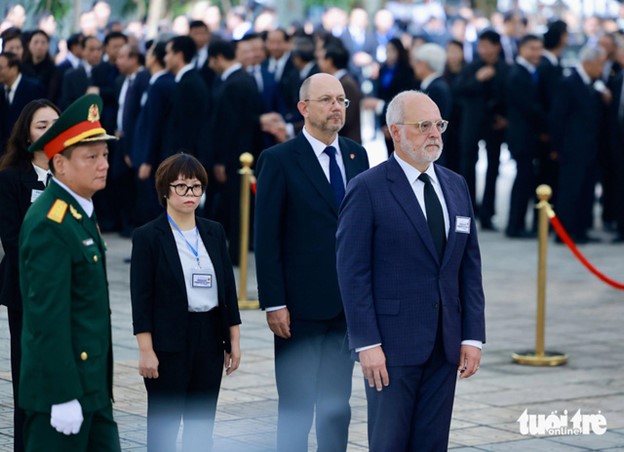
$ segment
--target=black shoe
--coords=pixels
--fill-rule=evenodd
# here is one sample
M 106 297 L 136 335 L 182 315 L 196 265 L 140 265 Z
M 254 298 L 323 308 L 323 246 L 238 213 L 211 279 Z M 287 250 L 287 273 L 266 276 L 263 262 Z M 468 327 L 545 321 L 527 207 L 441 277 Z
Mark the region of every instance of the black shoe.
M 481 230 L 486 231 L 497 231 L 497 228 L 495 228 L 490 219 L 481 219 L 480 222 L 481 226 Z
M 612 239 L 612 243 L 624 243 L 624 234 L 618 233 L 615 238 Z

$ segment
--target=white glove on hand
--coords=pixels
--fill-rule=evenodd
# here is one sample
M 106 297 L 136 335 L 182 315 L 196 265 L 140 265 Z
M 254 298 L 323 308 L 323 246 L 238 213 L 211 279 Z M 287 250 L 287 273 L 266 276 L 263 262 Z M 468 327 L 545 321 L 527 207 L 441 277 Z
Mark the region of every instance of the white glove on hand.
M 83 419 L 82 409 L 78 399 L 64 403 L 51 406 L 51 426 L 59 432 L 66 435 L 77 434 L 80 430 Z

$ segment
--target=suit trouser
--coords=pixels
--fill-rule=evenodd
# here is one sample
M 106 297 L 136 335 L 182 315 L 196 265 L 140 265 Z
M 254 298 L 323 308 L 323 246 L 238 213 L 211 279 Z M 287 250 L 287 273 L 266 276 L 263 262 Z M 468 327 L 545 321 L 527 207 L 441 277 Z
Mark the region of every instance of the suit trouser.
M 21 356 L 22 314 L 22 309 L 7 308 L 10 333 L 11 367 L 14 406 L 14 452 L 20 452 L 24 450 L 24 434 L 23 430 L 25 419 L 25 412 L 19 406 L 18 402 Z
M 506 231 L 509 234 L 520 233 L 526 230 L 526 214 L 529 203 L 533 196 L 535 184 L 535 180 L 533 160 L 532 156 L 522 156 L 518 157 L 514 157 L 516 162 L 517 172 L 513 185 L 511 194 L 508 225 Z
M 364 381 L 368 407 L 368 435 L 370 452 L 400 452 L 405 451 L 424 452 L 429 451 L 434 452 L 447 451 L 452 411 L 457 377 L 457 364 L 451 364 L 446 359 L 440 334 L 438 334 L 431 356 L 424 364 L 416 366 L 387 366 L 390 384 L 379 392 L 374 388 L 370 388 L 367 381 Z
M 562 162 L 560 168 L 556 212 L 561 222 L 573 239 L 582 239 L 587 235 L 587 231 L 592 227 L 593 217 L 594 190 L 596 182 L 596 171 L 595 162 Z
M 468 185 L 470 195 L 475 208 L 475 212 L 479 212 L 479 216 L 482 221 L 489 221 L 495 212 L 495 201 L 496 183 L 498 175 L 500 162 L 500 149 L 503 142 L 504 131 L 500 130 L 494 130 L 487 128 L 484 137 L 486 145 L 487 161 L 487 166 L 484 191 L 480 208 L 476 208 L 476 164 L 478 160 L 479 143 L 479 137 L 465 134 L 462 137 L 460 160 L 460 174 L 465 178 Z
M 118 429 L 112 414 L 112 407 L 110 404 L 99 411 L 83 413 L 84 420 L 77 435 L 65 435 L 56 431 L 50 424 L 50 413 L 26 412 L 26 421 L 24 426 L 26 451 L 31 452 L 121 452 Z
M 187 342 L 185 351 L 171 353 L 156 351 L 159 362 L 157 379 L 144 379 L 148 395 L 147 439 L 149 452 L 170 452 L 176 450 L 176 441 L 181 419 L 183 420 L 183 450 L 191 452 L 211 450 L 214 421 L 224 362 L 220 317 L 219 309 L 203 313 L 190 313 L 187 329 Z
M 291 339 L 275 338 L 275 365 L 277 389 L 279 397 L 277 437 L 277 452 L 308 452 L 308 437 L 316 407 L 316 431 L 318 451 L 323 452 L 347 450 L 348 430 L 351 414 L 349 402 L 351 390 L 353 363 L 344 342 L 346 337 L 346 320 L 342 312 L 337 318 L 324 321 L 315 321 L 291 320 Z

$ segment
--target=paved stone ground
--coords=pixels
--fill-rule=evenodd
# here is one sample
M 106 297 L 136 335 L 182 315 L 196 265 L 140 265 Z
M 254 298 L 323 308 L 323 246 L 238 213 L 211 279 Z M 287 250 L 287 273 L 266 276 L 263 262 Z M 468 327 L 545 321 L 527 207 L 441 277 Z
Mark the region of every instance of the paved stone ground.
M 569 365 L 553 368 L 525 367 L 511 363 L 510 353 L 534 348 L 537 245 L 535 240 L 517 241 L 507 239 L 499 232 L 480 233 L 487 308 L 488 340 L 478 376 L 458 383 L 449 448 L 458 451 L 533 451 L 624 450 L 624 355 L 619 347 L 623 341 L 624 293 L 608 287 L 587 272 L 562 245 L 549 245 L 546 348 L 569 354 Z M 219 401 L 215 433 L 215 450 L 233 452 L 261 452 L 274 450 L 277 401 L 274 379 L 272 338 L 261 311 L 243 311 L 242 333 L 243 362 L 240 369 L 232 376 L 225 378 Z M 119 425 L 123 451 L 145 451 L 145 390 L 136 369 L 136 343 L 132 333 L 128 282 L 130 266 L 123 261 L 130 255 L 130 241 L 107 234 L 115 361 L 115 417 Z M 526 408 L 530 414 L 549 414 L 553 411 L 575 413 L 578 409 L 587 414 L 603 413 L 607 420 L 607 432 L 602 435 L 556 436 L 534 437 L 521 435 L 516 421 Z M 0 315 L 0 369 L 0 451 L 12 451 L 12 403 L 6 309 Z M 360 368 L 354 370 L 349 451 L 367 451 L 366 426 L 366 405 Z M 613 278 L 624 281 L 623 246 L 605 243 L 582 246 L 591 261 Z M 510 183 L 516 168 L 504 157 L 499 180 L 498 215 L 494 222 L 504 226 Z M 253 267 L 249 287 L 249 297 L 256 295 Z M 311 434 L 310 450 L 314 449 L 314 438 Z M 610 236 L 600 232 L 605 241 Z

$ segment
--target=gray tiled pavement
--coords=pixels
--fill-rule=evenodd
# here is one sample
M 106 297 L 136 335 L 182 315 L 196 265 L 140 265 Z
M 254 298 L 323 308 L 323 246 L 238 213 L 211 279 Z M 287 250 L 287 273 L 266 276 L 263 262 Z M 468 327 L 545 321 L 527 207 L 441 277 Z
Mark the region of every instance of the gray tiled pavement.
M 624 293 L 608 287 L 587 272 L 563 246 L 549 245 L 548 278 L 547 349 L 562 351 L 570 356 L 569 365 L 553 368 L 522 367 L 511 362 L 510 353 L 534 348 L 537 242 L 507 240 L 499 233 L 480 233 L 487 307 L 487 339 L 480 371 L 476 377 L 458 384 L 449 448 L 458 451 L 541 451 L 624 450 L 624 353 L 620 350 L 624 337 Z M 233 452 L 261 452 L 273 450 L 277 403 L 274 381 L 272 338 L 260 311 L 243 311 L 241 368 L 232 376 L 225 378 L 220 396 L 215 432 L 215 450 Z M 145 451 L 145 390 L 136 370 L 136 343 L 132 334 L 128 283 L 129 267 L 123 260 L 130 255 L 130 241 L 106 234 L 112 309 L 115 362 L 115 416 L 119 425 L 123 451 Z M 533 437 L 520 435 L 516 420 L 526 408 L 534 414 L 549 414 L 553 411 L 574 413 L 579 408 L 586 414 L 602 413 L 608 419 L 607 432 L 603 435 Z M 0 311 L 0 386 L 0 451 L 12 450 L 12 406 L 6 309 Z M 349 451 L 367 451 L 366 428 L 366 406 L 360 368 L 356 365 L 353 380 L 352 409 Z M 617 280 L 624 281 L 623 245 L 601 244 L 583 245 L 582 250 L 598 267 Z M 514 169 L 513 164 L 504 160 L 499 185 L 499 215 L 495 220 L 499 226 L 503 226 L 510 182 Z M 252 268 L 249 295 L 255 293 Z M 315 441 L 311 435 L 311 451 Z

